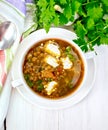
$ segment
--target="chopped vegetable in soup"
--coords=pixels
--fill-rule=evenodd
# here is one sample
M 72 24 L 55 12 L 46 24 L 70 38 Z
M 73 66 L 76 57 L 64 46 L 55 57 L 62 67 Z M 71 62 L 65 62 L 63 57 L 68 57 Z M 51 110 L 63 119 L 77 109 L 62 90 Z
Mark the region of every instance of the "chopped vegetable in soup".
M 72 45 L 67 42 L 63 40 L 57 39 L 47 39 L 35 44 L 28 52 L 25 58 L 23 68 L 23 72 L 26 82 L 31 89 L 38 94 L 44 97 L 53 99 L 57 99 L 68 95 L 74 92 L 79 86 L 83 78 L 84 74 L 84 65 L 81 57 L 80 56 L 78 51 Z

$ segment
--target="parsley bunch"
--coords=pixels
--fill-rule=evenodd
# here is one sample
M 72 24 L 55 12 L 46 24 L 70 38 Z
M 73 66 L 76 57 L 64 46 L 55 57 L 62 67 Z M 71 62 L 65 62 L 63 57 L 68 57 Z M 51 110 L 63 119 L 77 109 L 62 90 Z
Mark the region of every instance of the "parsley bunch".
M 96 45 L 107 44 L 108 46 L 108 4 L 107 0 L 34 0 L 36 7 L 37 10 L 36 11 L 35 19 L 33 20 L 37 20 L 38 26 L 38 28 L 44 28 L 47 33 L 52 25 L 57 26 L 59 26 L 64 25 L 71 21 L 72 23 L 72 29 L 74 30 L 78 37 L 78 39 L 74 41 L 80 46 L 80 48 L 85 52 L 86 52 L 90 50 L 94 50 L 94 46 Z M 55 5 L 59 6 L 60 9 L 58 10 L 54 9 Z M 75 17 L 76 13 L 78 16 L 78 18 L 76 20 Z

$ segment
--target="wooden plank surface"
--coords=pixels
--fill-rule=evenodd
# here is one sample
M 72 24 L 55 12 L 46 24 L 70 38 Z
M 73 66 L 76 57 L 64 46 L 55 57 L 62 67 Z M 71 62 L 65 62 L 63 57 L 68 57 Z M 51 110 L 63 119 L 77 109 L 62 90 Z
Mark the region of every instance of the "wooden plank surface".
M 3 125 L 0 129 L 0 130 L 4 130 L 4 126 Z

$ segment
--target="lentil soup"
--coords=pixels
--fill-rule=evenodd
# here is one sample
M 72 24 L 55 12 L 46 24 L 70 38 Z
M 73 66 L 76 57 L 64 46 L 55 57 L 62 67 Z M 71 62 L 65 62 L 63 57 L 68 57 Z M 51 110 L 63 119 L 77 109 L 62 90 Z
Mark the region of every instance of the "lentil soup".
M 83 79 L 84 75 L 84 64 L 82 59 L 77 49 L 69 43 L 66 41 L 59 39 L 54 39 L 49 39 L 41 41 L 40 42 L 35 44 L 27 53 L 24 60 L 23 67 L 23 72 L 24 78 L 28 86 L 37 94 L 44 97 L 52 99 L 58 99 L 69 95 L 76 91 L 77 89 L 80 85 Z

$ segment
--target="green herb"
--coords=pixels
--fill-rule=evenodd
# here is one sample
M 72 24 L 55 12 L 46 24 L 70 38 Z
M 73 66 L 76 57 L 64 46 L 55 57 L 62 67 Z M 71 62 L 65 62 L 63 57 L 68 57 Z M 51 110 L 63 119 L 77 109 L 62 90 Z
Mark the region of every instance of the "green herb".
M 24 74 L 24 77 L 28 85 L 28 86 L 33 87 L 34 84 L 33 83 L 30 79 L 30 75 L 28 74 Z
M 38 85 L 37 89 L 38 91 L 42 91 L 44 88 L 43 84 L 39 84 L 41 85 Z
M 78 39 L 74 41 L 79 45 L 81 49 L 85 52 L 89 50 L 94 50 L 94 46 L 97 45 L 105 44 L 108 45 L 108 1 L 106 0 L 64 0 L 34 0 L 37 10 L 36 9 L 36 14 L 34 18 L 35 22 L 37 19 L 38 28 L 45 28 L 45 29 L 47 33 L 52 25 L 56 26 L 63 25 L 69 22 L 70 20 L 73 24 L 72 25 L 72 29 L 74 30 L 78 37 Z M 57 9 L 53 8 L 55 7 L 56 4 L 59 8 Z M 78 16 L 75 20 L 76 13 Z
M 24 76 L 25 80 L 29 80 L 30 76 L 29 74 L 24 74 Z
M 74 87 L 72 84 L 68 87 L 71 89 Z
M 54 79 L 51 78 L 47 78 L 47 81 L 50 82 Z
M 42 83 L 42 79 L 41 81 L 40 79 L 36 81 L 36 84 L 39 85 Z
M 72 81 L 69 81 L 68 85 L 71 90 L 74 86 L 72 83 Z
M 37 80 L 36 85 L 37 83 L 37 89 L 38 91 L 42 91 L 44 89 L 44 85 L 42 84 L 42 80 L 38 79 L 40 80 Z
M 32 87 L 34 86 L 32 85 L 34 85 L 32 81 L 28 80 L 29 81 L 26 81 L 29 86 Z
M 70 46 L 67 46 L 65 52 L 67 56 L 68 56 L 71 61 L 74 61 L 75 59 L 75 58 L 72 54 L 71 52 L 72 50 Z
M 71 47 L 69 46 L 66 47 L 66 52 L 70 53 L 71 51 Z

